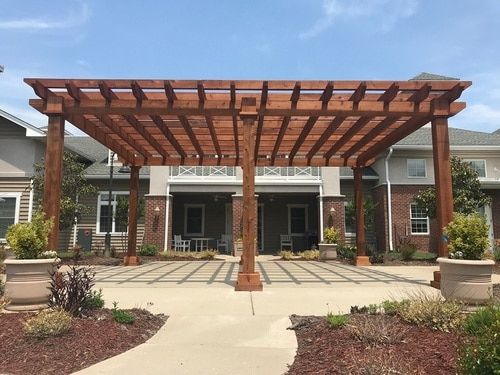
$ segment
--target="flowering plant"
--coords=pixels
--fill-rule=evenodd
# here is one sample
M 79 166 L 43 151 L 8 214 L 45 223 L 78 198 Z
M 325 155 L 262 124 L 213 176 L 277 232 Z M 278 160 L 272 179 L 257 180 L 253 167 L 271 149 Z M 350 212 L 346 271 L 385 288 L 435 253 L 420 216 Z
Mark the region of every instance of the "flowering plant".
M 39 256 L 40 259 L 48 259 L 57 258 L 57 252 L 52 250 L 46 250 L 48 251 L 43 251 Z
M 448 239 L 449 258 L 454 259 L 479 260 L 483 259 L 485 252 L 489 245 L 488 226 L 484 218 L 478 213 L 468 214 L 454 213 L 454 219 L 445 228 L 445 235 Z

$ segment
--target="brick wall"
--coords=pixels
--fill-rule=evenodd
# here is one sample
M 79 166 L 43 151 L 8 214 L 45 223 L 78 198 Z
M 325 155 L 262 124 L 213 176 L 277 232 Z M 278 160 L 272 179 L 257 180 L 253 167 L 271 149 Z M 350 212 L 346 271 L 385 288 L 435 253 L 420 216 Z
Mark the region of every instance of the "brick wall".
M 320 230 L 323 231 L 325 227 L 330 227 L 332 226 L 340 231 L 341 237 L 343 241 L 345 238 L 345 209 L 344 205 L 345 197 L 322 196 L 324 197 L 318 199 L 323 199 L 323 228 Z M 332 208 L 336 211 L 330 212 Z
M 165 234 L 165 215 L 167 196 L 145 195 L 145 224 L 144 243 L 157 245 L 161 249 L 165 249 L 170 246 L 165 246 L 164 238 Z M 172 222 L 172 205 L 170 200 L 169 209 L 169 227 L 167 244 L 171 244 Z M 155 214 L 155 208 L 159 207 L 159 213 Z
M 389 249 L 389 237 L 387 225 L 388 220 L 387 209 L 387 188 L 385 185 L 381 185 L 372 189 L 372 196 L 375 203 L 376 203 L 375 212 L 374 228 L 376 235 L 376 239 L 377 249 L 380 251 L 384 251 Z

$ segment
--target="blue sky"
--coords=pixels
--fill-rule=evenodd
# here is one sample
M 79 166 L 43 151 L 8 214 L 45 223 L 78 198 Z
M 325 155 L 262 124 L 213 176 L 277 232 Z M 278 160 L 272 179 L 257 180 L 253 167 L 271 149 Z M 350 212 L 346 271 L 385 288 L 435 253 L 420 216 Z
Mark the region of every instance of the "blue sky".
M 489 132 L 500 128 L 500 1 L 496 0 L 355 0 L 212 1 L 128 1 L 70 0 L 38 1 L 0 0 L 0 65 L 5 65 L 5 72 L 0 74 L 0 107 L 38 126 L 46 125 L 46 119 L 28 106 L 28 99 L 35 95 L 21 80 L 25 77 L 153 78 L 288 79 L 298 80 L 313 79 L 376 79 L 405 80 L 425 71 L 473 81 L 473 85 L 463 96 L 469 107 L 449 122 L 452 126 Z

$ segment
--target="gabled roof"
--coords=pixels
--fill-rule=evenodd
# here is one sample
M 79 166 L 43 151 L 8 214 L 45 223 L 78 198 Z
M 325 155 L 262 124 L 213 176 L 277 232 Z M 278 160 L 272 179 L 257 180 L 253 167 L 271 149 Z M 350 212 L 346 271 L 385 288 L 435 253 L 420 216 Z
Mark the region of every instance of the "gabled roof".
M 410 79 L 410 81 L 421 80 L 459 80 L 459 78 L 448 77 L 446 76 L 434 74 L 432 73 L 423 72 L 418 75 Z
M 449 137 L 451 146 L 500 146 L 500 134 L 480 132 L 449 127 Z M 396 148 L 399 146 L 416 146 L 415 148 L 422 146 L 432 146 L 432 136 L 430 127 L 423 127 L 403 139 L 394 146 Z
M 45 133 L 40 129 L 15 116 L 7 112 L 0 109 L 0 116 L 21 127 L 26 129 L 26 136 L 36 136 L 34 137 L 41 136 L 45 136 Z

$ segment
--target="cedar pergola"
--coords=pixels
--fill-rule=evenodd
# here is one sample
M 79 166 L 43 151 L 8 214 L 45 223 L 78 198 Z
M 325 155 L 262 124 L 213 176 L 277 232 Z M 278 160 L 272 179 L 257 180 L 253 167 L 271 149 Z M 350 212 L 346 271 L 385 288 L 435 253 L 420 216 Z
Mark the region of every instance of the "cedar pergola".
M 365 249 L 362 179 L 362 169 L 370 165 L 381 152 L 429 122 L 432 126 L 435 183 L 437 190 L 437 222 L 441 229 L 451 220 L 453 209 L 447 119 L 465 108 L 465 102 L 455 102 L 472 82 L 458 81 L 319 81 L 233 80 L 144 80 L 52 79 L 30 78 L 25 80 L 40 99 L 30 99 L 30 105 L 49 117 L 45 163 L 45 186 L 51 186 L 44 193 L 44 210 L 47 217 L 53 217 L 55 222 L 49 240 L 49 248 L 57 249 L 61 174 L 65 120 L 69 122 L 119 155 L 120 159 L 131 168 L 129 207 L 129 226 L 128 251 L 123 264 L 138 265 L 136 252 L 139 167 L 164 165 L 239 166 L 243 167 L 243 247 L 242 265 L 236 284 L 236 290 L 262 290 L 260 276 L 255 270 L 255 255 L 254 240 L 256 236 L 255 166 L 348 166 L 353 168 L 356 209 L 356 224 L 357 266 L 370 264 Z M 446 255 L 446 243 L 441 240 L 438 254 Z

